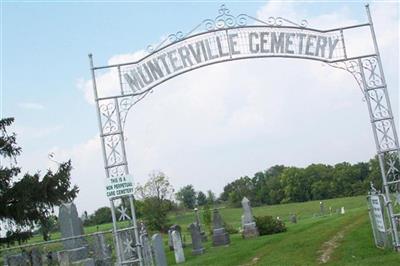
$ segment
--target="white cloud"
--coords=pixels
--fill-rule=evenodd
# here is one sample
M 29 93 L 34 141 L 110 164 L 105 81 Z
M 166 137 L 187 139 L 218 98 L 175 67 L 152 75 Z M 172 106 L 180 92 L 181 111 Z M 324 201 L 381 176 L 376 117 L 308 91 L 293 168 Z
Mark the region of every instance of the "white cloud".
M 250 175 L 275 164 L 304 165 L 315 162 L 334 163 L 345 160 L 354 162 L 368 159 L 374 155 L 375 150 L 366 107 L 360 91 L 351 75 L 344 71 L 333 68 L 319 62 L 289 59 L 265 59 L 261 60 L 246 60 L 214 65 L 181 75 L 155 88 L 154 92 L 132 108 L 128 117 L 125 131 L 128 160 L 136 182 L 144 182 L 152 169 L 161 169 L 169 175 L 176 189 L 191 182 L 196 189 L 220 191 L 226 183 L 241 175 Z M 95 137 L 68 150 L 55 149 L 56 154 L 72 159 L 74 163 L 74 177 L 81 189 L 78 201 L 81 209 L 93 210 L 106 202 L 102 181 L 104 174 L 99 138 Z M 397 96 L 398 78 L 394 73 L 398 70 L 398 40 L 392 36 L 398 29 L 398 14 L 392 6 L 373 4 L 372 9 L 381 50 L 388 76 L 389 89 L 392 97 Z M 256 16 L 265 19 L 272 15 L 277 16 L 284 15 L 295 22 L 309 16 L 309 27 L 316 25 L 320 28 L 337 26 L 338 21 L 342 24 L 355 24 L 360 22 L 353 19 L 350 10 L 344 7 L 329 13 L 313 16 L 309 14 L 305 6 L 284 2 L 270 2 L 260 9 Z M 110 72 L 106 72 L 96 80 L 104 86 L 99 89 L 108 94 L 117 88 Z M 115 63 L 135 60 L 145 52 L 113 56 L 108 63 Z M 92 102 L 91 81 L 80 81 L 86 99 Z M 356 49 L 365 41 L 360 34 L 353 44 Z M 399 106 L 395 98 L 394 107 Z
M 116 67 L 111 69 L 107 69 L 103 71 L 99 70 L 96 71 L 96 82 L 98 93 L 98 97 L 104 97 L 109 96 L 116 95 L 120 93 L 120 85 Z M 143 50 L 135 52 L 126 54 L 115 55 L 108 60 L 107 65 L 111 65 L 120 63 L 133 62 L 138 60 L 143 57 L 147 53 Z M 79 90 L 83 91 L 85 98 L 90 104 L 94 104 L 93 84 L 91 78 L 90 80 L 86 80 L 82 78 L 79 78 L 76 83 Z
M 20 102 L 22 103 L 18 103 L 18 107 L 23 108 L 21 109 L 32 110 L 43 110 L 45 109 L 44 105 L 40 104 L 41 103 L 29 102 Z

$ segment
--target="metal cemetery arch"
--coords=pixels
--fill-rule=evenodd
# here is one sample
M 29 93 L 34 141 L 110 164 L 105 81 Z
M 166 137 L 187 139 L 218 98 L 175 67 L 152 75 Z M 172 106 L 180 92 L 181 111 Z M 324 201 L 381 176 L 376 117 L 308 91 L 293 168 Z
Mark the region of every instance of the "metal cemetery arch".
M 129 109 L 148 94 L 156 86 L 174 77 L 189 71 L 212 64 L 242 59 L 273 57 L 298 58 L 321 61 L 333 67 L 344 69 L 352 74 L 363 92 L 367 105 L 379 160 L 389 216 L 393 246 L 400 250 L 399 233 L 396 228 L 396 220 L 400 218 L 400 214 L 394 214 L 390 197 L 391 192 L 400 192 L 399 159 L 399 144 L 373 25 L 368 5 L 366 7 L 368 23 L 361 24 L 327 30 L 319 30 L 308 27 L 306 20 L 298 24 L 281 17 L 270 17 L 266 22 L 244 14 L 232 16 L 229 11 L 223 4 L 216 19 L 206 19 L 186 35 L 181 32 L 171 35 L 155 47 L 148 46 L 148 55 L 135 62 L 95 67 L 89 54 L 93 81 L 94 92 L 97 108 L 105 169 L 107 180 L 128 176 L 129 172 L 124 143 L 124 126 Z M 135 263 L 146 264 L 141 254 L 141 245 L 135 215 L 133 194 L 121 196 L 111 196 L 110 199 L 113 221 L 116 251 L 119 264 Z M 370 28 L 374 53 L 350 57 L 346 48 L 346 40 L 343 35 L 347 31 L 361 28 Z M 112 76 L 118 91 L 110 95 L 100 95 L 96 81 L 97 71 L 107 71 Z M 116 220 L 129 219 L 132 226 L 126 229 L 119 229 Z M 134 230 L 135 240 L 122 239 L 122 234 L 128 230 Z M 132 215 L 127 214 L 125 205 L 127 197 Z M 135 258 L 127 257 L 127 253 L 135 254 Z M 116 204 L 122 202 L 121 208 L 116 208 Z M 117 211 L 122 215 L 117 219 Z

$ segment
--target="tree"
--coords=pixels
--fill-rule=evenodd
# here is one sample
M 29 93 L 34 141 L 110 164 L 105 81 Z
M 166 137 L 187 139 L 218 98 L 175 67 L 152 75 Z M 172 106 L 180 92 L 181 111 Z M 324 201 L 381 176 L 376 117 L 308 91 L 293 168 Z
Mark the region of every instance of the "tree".
M 246 176 L 238 179 L 231 183 L 227 186 L 224 188 L 224 192 L 228 193 L 228 200 L 229 202 L 232 206 L 237 207 L 241 206 L 241 201 L 245 196 L 251 201 L 253 200 L 254 192 L 253 188 L 254 188 L 252 180 L 248 177 Z
M 193 209 L 196 203 L 196 193 L 192 185 L 187 185 L 179 190 L 176 194 L 176 196 L 177 200 L 181 202 L 182 205 L 189 209 Z
M 203 205 L 207 204 L 207 198 L 205 194 L 201 191 L 200 190 L 197 194 L 197 202 L 198 206 L 205 206 Z
M 149 180 L 142 186 L 139 184 L 137 185 L 135 193 L 137 197 L 143 201 L 142 214 L 147 226 L 151 230 L 158 230 L 165 231 L 167 226 L 168 220 L 167 214 L 170 209 L 172 205 L 171 200 L 174 190 L 167 177 L 163 172 L 152 172 L 149 176 Z
M 9 135 L 6 128 L 14 122 L 13 118 L 0 119 L 0 157 L 10 162 L 8 167 L 3 165 L 0 166 L 0 220 L 8 225 L 10 235 L 23 234 L 29 229 L 40 223 L 44 228 L 49 224 L 46 220 L 54 213 L 54 207 L 74 199 L 79 191 L 77 186 L 71 187 L 70 180 L 70 172 L 72 168 L 70 161 L 60 164 L 56 172 L 48 170 L 45 175 L 41 178 L 39 172 L 32 175 L 28 173 L 18 180 L 21 169 L 15 165 L 17 162 L 16 157 L 21 154 L 21 149 L 16 142 L 16 133 Z M 43 236 L 46 241 L 48 238 L 48 230 L 43 230 Z
M 207 193 L 207 204 L 212 205 L 214 205 L 216 201 L 216 197 L 214 193 L 210 190 L 208 190 Z
M 41 234 L 42 234 L 44 241 L 46 241 L 50 240 L 50 233 L 55 232 L 58 230 L 59 230 L 59 226 L 57 217 L 54 215 L 50 215 L 47 219 L 43 219 L 39 221 L 39 228 L 38 232 Z
M 113 222 L 112 221 L 111 209 L 108 207 L 102 207 L 98 209 L 84 222 L 85 225 L 96 225 L 101 224 Z

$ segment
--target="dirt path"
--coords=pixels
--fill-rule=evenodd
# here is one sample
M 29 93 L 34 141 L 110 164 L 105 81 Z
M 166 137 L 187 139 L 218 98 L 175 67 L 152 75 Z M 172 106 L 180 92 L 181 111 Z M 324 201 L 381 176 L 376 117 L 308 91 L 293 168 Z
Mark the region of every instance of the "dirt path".
M 335 249 L 339 246 L 341 241 L 344 237 L 346 233 L 358 225 L 362 222 L 362 219 L 356 219 L 354 222 L 346 226 L 341 230 L 334 235 L 331 239 L 325 242 L 324 243 L 321 247 L 321 248 L 318 252 L 319 256 L 318 261 L 319 264 L 323 264 L 327 263 L 330 259 Z
M 260 258 L 258 257 L 254 257 L 251 261 L 251 262 L 239 265 L 242 266 L 250 266 L 255 265 L 259 262 Z

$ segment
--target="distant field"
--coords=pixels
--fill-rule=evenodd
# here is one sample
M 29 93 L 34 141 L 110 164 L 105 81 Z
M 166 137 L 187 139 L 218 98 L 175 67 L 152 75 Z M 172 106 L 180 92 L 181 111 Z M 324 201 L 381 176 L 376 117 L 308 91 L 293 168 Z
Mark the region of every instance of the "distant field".
M 367 209 L 365 196 L 324 200 L 326 215 L 322 217 L 318 215 L 319 211 L 319 201 L 268 206 L 264 206 L 253 208 L 253 212 L 255 216 L 265 215 L 278 216 L 287 223 L 288 231 L 284 233 L 259 237 L 254 239 L 242 239 L 239 234 L 231 234 L 231 244 L 227 247 L 219 247 L 215 248 L 211 246 L 211 236 L 205 246 L 206 250 L 205 254 L 198 256 L 191 255 L 191 246 L 185 248 L 186 263 L 180 265 L 269 265 L 316 265 L 320 264 L 321 257 L 329 245 L 323 243 L 335 239 L 335 246 L 330 253 L 326 265 L 376 265 L 381 263 L 385 265 L 400 265 L 400 254 L 390 251 L 385 251 L 378 249 L 374 246 Z M 170 222 L 181 225 L 186 242 L 190 245 L 191 240 L 187 229 L 188 225 L 194 221 L 194 212 L 170 213 Z M 236 228 L 240 227 L 241 208 L 221 208 L 220 211 L 223 218 L 228 224 Z M 85 227 L 85 233 L 112 229 L 112 224 L 104 224 L 97 226 Z M 169 265 L 175 265 L 174 254 L 167 248 L 167 239 L 164 234 L 164 239 Z M 292 212 L 298 215 L 298 224 L 289 223 L 289 216 Z M 346 214 L 342 215 L 335 213 L 341 206 L 345 207 Z M 41 237 L 36 237 L 29 242 L 41 241 Z M 59 234 L 53 234 L 52 239 L 58 238 Z M 329 207 L 332 207 L 333 213 L 329 215 Z M 107 241 L 112 241 L 109 233 Z M 202 219 L 202 210 L 199 215 Z

